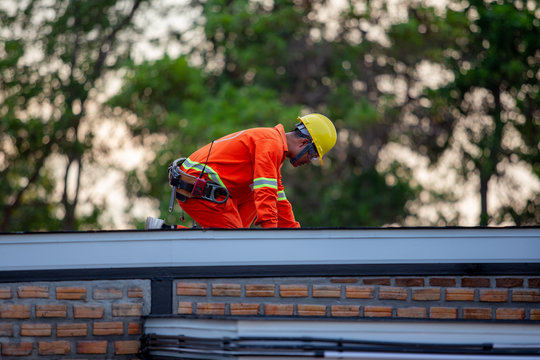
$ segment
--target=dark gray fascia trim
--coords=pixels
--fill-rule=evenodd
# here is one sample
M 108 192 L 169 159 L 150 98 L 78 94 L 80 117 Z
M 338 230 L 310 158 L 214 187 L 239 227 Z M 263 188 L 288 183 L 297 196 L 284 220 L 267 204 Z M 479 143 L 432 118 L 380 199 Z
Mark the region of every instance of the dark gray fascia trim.
M 540 276 L 540 263 L 447 263 L 439 264 L 433 263 L 431 264 L 347 264 L 325 265 L 305 265 L 217 266 L 155 267 L 113 268 L 72 269 L 0 271 L 0 283 L 42 281 L 53 281 L 135 279 L 178 279 L 201 278 L 238 278 L 293 277 L 374 276 L 469 276 L 526 275 Z

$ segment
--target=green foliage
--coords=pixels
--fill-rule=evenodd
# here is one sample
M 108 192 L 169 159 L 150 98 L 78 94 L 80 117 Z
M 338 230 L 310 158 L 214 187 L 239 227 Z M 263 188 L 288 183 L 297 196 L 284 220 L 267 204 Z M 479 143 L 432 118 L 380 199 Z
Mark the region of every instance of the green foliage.
M 447 68 L 453 72 L 455 80 L 440 90 L 426 93 L 432 105 L 428 112 L 434 130 L 443 123 L 445 142 L 441 142 L 443 150 L 451 142 L 460 143 L 451 133 L 457 124 L 465 124 L 468 140 L 473 146 L 460 145 L 464 166 L 460 169 L 465 177 L 479 176 L 482 211 L 480 224 L 496 223 L 505 219 L 523 224 L 518 211 L 520 205 L 516 202 L 502 204 L 498 214 L 490 215 L 487 211 L 487 198 L 490 180 L 505 177 L 504 172 L 500 170 L 500 164 L 507 162 L 516 164 L 521 161 L 531 165 L 537 176 L 540 159 L 538 144 L 540 106 L 537 74 L 540 70 L 537 51 L 540 46 L 540 21 L 535 17 L 539 6 L 533 2 L 520 6 L 513 1 L 485 2 L 480 0 L 473 0 L 461 15 L 450 11 L 446 18 L 450 21 L 466 22 L 470 33 L 467 37 L 458 37 L 449 47 L 454 55 L 446 61 Z M 518 135 L 518 141 L 509 141 L 510 137 Z M 509 142 L 521 146 L 508 146 Z M 524 211 L 528 212 L 531 206 L 526 206 Z M 467 165 L 472 163 L 474 171 Z M 530 223 L 536 223 L 533 216 Z M 428 144 L 429 149 L 436 147 Z M 512 99 L 510 103 L 503 99 Z M 481 122 L 481 118 L 488 119 Z
M 183 116 L 183 109 L 185 103 L 196 104 L 210 94 L 204 84 L 204 77 L 200 70 L 189 67 L 185 58 L 173 59 L 166 57 L 153 63 L 145 62 L 137 66 L 137 71 L 131 71 L 125 78 L 125 83 L 121 93 L 111 99 L 108 103 L 128 110 L 138 115 L 137 123 L 131 126 L 134 135 L 138 136 L 145 132 L 157 133 L 161 132 L 166 133 L 172 128 L 180 124 L 179 116 Z M 176 116 L 169 115 L 174 113 Z
M 0 6 L 1 26 L 0 59 L 0 175 L 3 185 L 0 190 L 1 212 L 0 231 L 51 230 L 99 227 L 100 204 L 89 204 L 92 208 L 88 216 L 76 213 L 79 198 L 80 182 L 84 167 L 92 161 L 93 135 L 86 110 L 102 76 L 119 65 L 128 54 L 129 40 L 118 50 L 116 42 L 118 35 L 130 27 L 131 19 L 143 0 L 134 0 L 130 2 L 111 0 L 84 1 L 78 0 L 63 0 L 53 1 L 32 0 Z
M 301 1 L 193 0 L 190 6 L 200 8 L 201 18 L 194 21 L 194 32 L 205 37 L 196 43 L 177 35 L 160 41 L 179 41 L 182 49 L 190 49 L 181 56 L 135 63 L 129 58 L 139 30 L 131 21 L 146 0 L 79 0 L 29 0 L 9 9 L 0 5 L 0 156 L 2 231 L 98 228 L 102 204 L 92 203 L 87 215 L 78 214 L 80 174 L 100 155 L 94 147 L 94 136 L 86 108 L 101 90 L 100 81 L 112 70 L 121 69 L 124 75 L 122 90 L 108 101 L 109 114 L 127 123 L 134 139 L 154 154 L 153 160 L 126 175 L 126 189 L 129 196 L 159 200 L 161 216 L 165 218 L 169 195 L 166 165 L 214 139 L 243 128 L 283 123 L 288 131 L 303 112 L 322 112 L 336 123 L 340 139 L 321 167 L 294 169 L 287 164 L 282 167 L 287 194 L 303 226 L 378 226 L 403 223 L 411 214 L 409 205 L 422 190 L 412 179 L 411 171 L 398 162 L 381 169 L 381 151 L 391 142 L 403 143 L 436 166 L 448 151 L 459 149 L 461 176 L 471 179 L 479 177 L 483 209 L 482 224 L 510 221 L 519 224 L 538 224 L 538 200 L 535 196 L 526 204 L 504 203 L 496 214 L 487 214 L 487 196 L 490 180 L 504 178 L 504 164 L 527 164 L 538 178 L 540 174 L 538 141 L 540 110 L 539 72 L 540 22 L 536 16 L 539 10 L 537 1 L 454 1 L 443 11 L 416 3 L 407 4 L 407 19 L 392 24 L 385 1 L 351 2 L 336 19 L 326 19 L 327 0 Z M 426 63 L 447 77 L 438 85 L 427 87 L 419 68 Z M 453 194 L 434 194 L 435 200 L 450 203 Z M 465 143 L 455 132 L 459 127 L 467 137 Z M 76 181 L 68 192 L 68 179 L 75 175 Z M 383 36 L 372 33 L 373 28 L 384 31 Z M 141 228 L 141 219 L 133 219 Z M 168 222 L 178 222 L 170 215 Z
M 323 175 L 319 172 L 304 170 L 313 174 L 305 177 L 311 180 L 302 186 L 295 187 L 295 193 L 287 197 L 292 198 L 293 204 L 302 203 L 306 205 L 299 207 L 295 207 L 295 213 L 302 222 L 302 226 L 315 227 L 323 227 L 328 226 L 337 227 L 380 226 L 390 224 L 403 224 L 406 214 L 403 210 L 403 204 L 418 195 L 420 189 L 410 187 L 410 176 L 397 176 L 395 170 L 403 167 L 399 164 L 394 164 L 393 168 L 385 173 L 379 173 L 373 168 L 361 173 L 352 163 L 351 168 L 343 174 L 336 176 L 325 174 L 327 178 L 323 181 L 317 181 L 318 176 Z M 315 207 L 316 211 L 312 211 Z

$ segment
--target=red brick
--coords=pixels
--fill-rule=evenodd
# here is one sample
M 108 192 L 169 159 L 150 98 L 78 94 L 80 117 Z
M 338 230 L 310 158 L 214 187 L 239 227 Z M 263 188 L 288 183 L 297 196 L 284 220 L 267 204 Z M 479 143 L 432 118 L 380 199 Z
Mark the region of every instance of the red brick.
M 430 310 L 430 318 L 435 319 L 457 319 L 457 308 L 443 307 L 431 307 Z
M 67 317 L 67 305 L 62 305 L 51 304 L 47 305 L 36 305 L 36 318 L 63 318 Z
M 33 349 L 33 342 L 8 343 L 1 342 L 1 354 L 4 356 L 31 356 Z
M 490 287 L 491 283 L 490 279 L 488 278 L 464 277 L 466 278 L 462 278 L 462 281 L 461 286 L 464 287 L 478 288 L 479 287 Z
M 499 308 L 497 309 L 496 310 L 496 319 L 501 320 L 521 320 L 525 319 L 525 310 L 523 309 L 511 308 Z
M 223 303 L 198 303 L 196 309 L 198 315 L 225 315 L 225 304 Z
M 77 353 L 80 354 L 106 354 L 107 352 L 107 341 L 103 340 L 104 341 L 81 341 L 77 342 Z
M 0 304 L 0 317 L 4 319 L 26 319 L 30 318 L 30 306 L 22 304 Z
M 531 288 L 540 288 L 540 278 L 529 278 L 528 281 L 528 287 Z M 0 288 L 0 292 L 1 294 L 1 290 Z
M 142 316 L 142 304 L 140 303 L 122 303 L 120 304 L 113 304 L 112 307 L 112 313 L 113 317 L 130 317 L 134 316 L 138 317 Z
M 39 355 L 66 355 L 70 353 L 71 349 L 70 343 L 66 341 L 53 341 L 49 342 L 41 341 L 38 344 L 38 351 Z
M 523 287 L 524 282 L 523 278 L 497 278 L 496 281 L 496 287 L 508 288 L 519 287 Z
M 86 298 L 86 288 L 82 287 L 56 287 L 56 299 L 61 300 L 85 300 Z
M 508 300 L 508 291 L 506 290 L 480 289 L 479 298 L 481 302 L 507 302 Z
M 297 306 L 297 311 L 299 316 L 326 316 L 326 306 L 324 305 L 301 304 L 300 304 L 298 305 Z
M 51 336 L 52 334 L 52 328 L 51 324 L 33 324 L 23 323 L 21 326 L 20 335 L 23 336 Z
M 429 285 L 431 286 L 446 287 L 454 287 L 458 284 L 455 278 L 431 278 L 429 281 Z
M 105 335 L 123 335 L 124 333 L 124 326 L 123 322 L 94 322 L 93 325 L 93 335 L 98 335 L 96 336 Z
M 463 318 L 466 319 L 484 320 L 488 319 L 492 319 L 492 309 L 490 308 L 464 308 L 463 311 Z
M 332 305 L 330 310 L 331 314 L 331 316 L 338 317 L 356 317 L 360 316 L 360 306 L 354 305 Z
M 330 279 L 330 281 L 331 283 L 344 284 L 358 283 L 358 279 L 354 278 L 334 278 Z
M 265 304 L 264 307 L 264 313 L 265 315 L 274 316 L 292 316 L 294 311 L 294 308 L 292 304 Z
M 140 345 L 139 341 L 133 340 L 124 340 L 120 341 L 115 341 L 114 344 L 115 351 L 115 355 L 127 355 L 136 354 L 138 353 L 140 349 Z
M 280 285 L 279 287 L 280 293 L 280 297 L 293 297 L 297 298 L 306 297 L 308 296 L 308 289 L 307 285 L 294 285 L 290 284 L 292 285 Z
M 387 306 L 365 306 L 364 312 L 364 316 L 367 317 L 391 317 L 392 315 L 392 308 Z
M 363 284 L 366 285 L 375 285 L 390 286 L 391 284 L 391 279 L 389 278 L 366 278 L 364 279 L 363 280 Z
M 540 290 L 512 290 L 512 302 L 540 302 Z
M 447 289 L 446 290 L 446 300 L 449 301 L 474 301 L 474 289 L 451 288 L 449 288 Z
M 177 290 L 177 295 L 182 296 L 207 296 L 207 284 L 205 283 L 196 283 L 182 282 L 178 282 L 176 286 Z
M 341 294 L 341 286 L 323 285 L 313 285 L 312 290 L 312 297 L 317 298 L 340 298 Z
M 411 307 L 407 308 L 398 308 L 397 311 L 397 317 L 404 318 L 426 318 L 427 316 L 427 312 L 426 308 L 418 307 Z
M 233 303 L 231 304 L 230 305 L 230 309 L 231 315 L 258 315 L 259 313 L 260 308 L 260 304 L 254 303 Z
M 424 286 L 424 278 L 396 278 L 395 283 L 396 286 L 403 287 L 419 287 Z
M 12 293 L 12 289 L 11 288 L 3 287 L 1 288 L 0 289 L 0 299 L 10 299 L 13 297 Z
M 13 324 L 9 323 L 0 323 L 0 337 L 13 337 L 14 334 L 13 329 Z
M 87 324 L 85 323 L 68 323 L 64 324 L 57 324 L 57 332 L 56 330 L 57 337 L 70 337 L 83 336 L 87 336 Z
M 227 296 L 234 297 L 240 297 L 241 295 L 241 285 L 239 284 L 212 284 L 212 296 L 218 296 L 223 297 Z
M 128 288 L 127 293 L 128 298 L 143 298 L 144 294 L 143 290 L 139 288 Z
M 78 305 L 73 307 L 74 317 L 74 318 L 78 319 L 79 318 L 91 318 L 98 319 L 103 317 L 104 311 L 104 307 L 102 306 L 88 306 Z
M 417 288 L 412 290 L 412 300 L 417 301 L 439 301 L 441 298 L 441 292 L 440 288 Z
M 191 302 L 180 302 L 179 301 L 177 310 L 178 314 L 186 315 L 189 314 L 189 315 L 193 314 L 193 303 Z
M 379 290 L 379 299 L 390 300 L 400 300 L 402 301 L 407 300 L 408 294 L 408 292 L 406 288 L 396 287 L 380 287 Z
M 93 290 L 93 299 L 98 300 L 104 300 L 121 299 L 123 296 L 123 289 L 115 288 L 98 288 Z
M 345 291 L 346 298 L 359 299 L 371 299 L 374 297 L 374 293 L 375 287 L 373 286 L 346 286 Z
M 540 309 L 531 309 L 530 312 L 530 320 L 540 320 Z
M 19 299 L 20 298 L 48 298 L 49 296 L 49 290 L 48 286 L 19 286 L 17 291 Z
M 250 285 L 245 285 L 246 297 L 273 297 L 275 293 L 275 285 L 273 284 L 248 284 Z
M 131 335 L 137 335 L 141 334 L 141 324 L 136 322 L 129 322 L 128 325 L 128 334 Z

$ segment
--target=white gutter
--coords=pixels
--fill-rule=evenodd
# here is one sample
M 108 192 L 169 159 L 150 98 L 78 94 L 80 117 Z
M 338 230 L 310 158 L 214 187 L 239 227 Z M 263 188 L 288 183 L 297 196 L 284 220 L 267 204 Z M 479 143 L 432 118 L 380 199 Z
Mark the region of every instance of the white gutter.
M 175 336 L 186 337 L 186 341 L 170 342 L 170 347 L 157 345 L 150 354 L 176 356 L 181 358 L 193 351 L 205 352 L 205 348 L 200 346 L 207 338 L 214 346 L 208 348 L 208 359 L 222 359 L 225 354 L 229 358 L 246 360 L 295 359 L 317 359 L 322 356 L 327 359 L 398 360 L 416 359 L 451 360 L 512 360 L 516 359 L 525 360 L 540 359 L 540 324 L 454 322 L 432 321 L 428 322 L 408 321 L 380 321 L 366 320 L 358 321 L 336 320 L 293 320 L 255 319 L 251 320 L 166 318 L 149 318 L 145 319 L 144 330 L 145 335 L 153 334 L 162 339 Z M 221 343 L 220 339 L 228 344 L 228 348 L 216 349 L 215 344 Z M 338 344 L 342 344 L 342 350 L 330 349 Z M 191 346 L 190 341 L 194 341 L 195 347 Z
M 304 337 L 316 339 L 344 339 L 358 341 L 398 342 L 414 344 L 420 343 L 429 344 L 499 344 L 499 349 L 518 347 L 533 347 L 540 350 L 540 323 L 499 323 L 423 321 L 382 321 L 364 320 L 360 321 L 350 320 L 300 320 L 296 319 L 284 320 L 271 319 L 235 320 L 168 318 L 150 317 L 145 320 L 144 333 L 171 336 L 181 335 L 204 338 L 235 338 L 248 337 L 279 338 L 299 338 Z
M 138 231 L 55 233 L 0 234 L 0 271 L 32 270 L 187 266 L 303 265 L 370 264 L 421 264 L 516 263 L 540 263 L 540 228 L 480 228 L 421 229 L 351 229 L 254 230 Z

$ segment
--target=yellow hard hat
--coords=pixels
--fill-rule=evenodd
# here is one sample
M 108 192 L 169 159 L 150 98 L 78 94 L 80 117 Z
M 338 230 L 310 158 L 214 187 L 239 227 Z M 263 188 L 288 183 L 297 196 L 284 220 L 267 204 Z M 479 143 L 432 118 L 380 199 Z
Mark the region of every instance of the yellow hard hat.
M 297 118 L 307 129 L 318 152 L 321 165 L 322 165 L 322 158 L 335 144 L 337 139 L 337 135 L 335 127 L 331 121 L 325 116 L 317 113 L 313 113 Z

